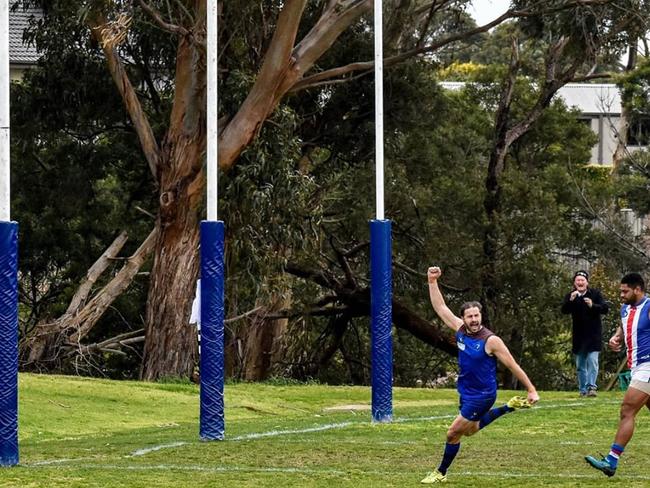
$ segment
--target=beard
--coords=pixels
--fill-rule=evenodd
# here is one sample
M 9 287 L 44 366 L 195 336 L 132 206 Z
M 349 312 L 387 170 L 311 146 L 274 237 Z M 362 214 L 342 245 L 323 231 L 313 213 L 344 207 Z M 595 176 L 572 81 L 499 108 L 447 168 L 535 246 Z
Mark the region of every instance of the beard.
M 481 328 L 481 323 L 476 321 L 472 321 L 474 322 L 466 323 L 465 326 L 467 330 L 467 331 L 471 333 L 475 333 L 479 331 L 482 327 Z

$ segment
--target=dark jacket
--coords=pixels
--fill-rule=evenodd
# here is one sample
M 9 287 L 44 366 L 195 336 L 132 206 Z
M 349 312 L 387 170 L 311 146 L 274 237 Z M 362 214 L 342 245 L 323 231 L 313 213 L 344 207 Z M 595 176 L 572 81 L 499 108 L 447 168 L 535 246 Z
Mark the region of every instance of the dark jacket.
M 599 290 L 588 287 L 585 294 L 581 297 L 576 297 L 572 302 L 570 299 L 570 293 L 565 296 L 561 308 L 562 313 L 572 315 L 573 328 L 572 341 L 572 351 L 574 354 L 587 352 L 601 351 L 602 339 L 602 331 L 601 314 L 606 314 L 609 310 L 609 305 L 603 298 Z M 593 304 L 591 309 L 584 301 L 585 297 L 591 298 Z

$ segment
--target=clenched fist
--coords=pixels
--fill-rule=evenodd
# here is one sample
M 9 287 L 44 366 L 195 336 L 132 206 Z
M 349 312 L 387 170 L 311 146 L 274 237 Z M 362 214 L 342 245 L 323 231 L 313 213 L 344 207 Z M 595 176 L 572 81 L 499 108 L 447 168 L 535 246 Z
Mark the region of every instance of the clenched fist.
M 427 275 L 428 279 L 428 283 L 433 283 L 440 277 L 442 273 L 440 268 L 438 267 L 430 267 L 429 266 Z
M 621 351 L 622 347 L 622 343 L 621 338 L 619 335 L 615 335 L 610 338 L 610 339 L 608 343 L 609 346 L 612 351 L 617 352 Z

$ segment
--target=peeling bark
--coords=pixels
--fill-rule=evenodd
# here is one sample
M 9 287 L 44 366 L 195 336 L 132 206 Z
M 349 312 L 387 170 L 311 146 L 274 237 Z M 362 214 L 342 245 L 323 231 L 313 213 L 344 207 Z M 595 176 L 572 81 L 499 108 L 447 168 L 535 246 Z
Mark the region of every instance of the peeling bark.
M 189 377 L 192 373 L 198 352 L 194 328 L 188 325 L 192 301 L 199 269 L 199 205 L 203 198 L 204 182 L 203 167 L 206 145 L 206 112 L 205 108 L 206 74 L 204 56 L 200 41 L 205 34 L 204 20 L 194 28 L 194 37 L 198 39 L 198 44 L 185 37 L 179 38 L 176 71 L 176 91 L 167 134 L 161 146 L 161 156 L 159 168 L 160 194 L 156 226 L 159 232 L 156 244 L 147 304 L 144 352 L 141 379 L 156 380 L 165 377 Z

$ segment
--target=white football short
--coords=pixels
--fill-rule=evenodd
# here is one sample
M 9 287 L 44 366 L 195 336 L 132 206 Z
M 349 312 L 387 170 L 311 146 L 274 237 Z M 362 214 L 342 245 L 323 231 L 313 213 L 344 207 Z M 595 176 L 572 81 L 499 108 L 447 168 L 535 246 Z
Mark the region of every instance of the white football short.
M 634 367 L 631 372 L 631 381 L 629 386 L 650 395 L 650 362 L 644 362 Z

